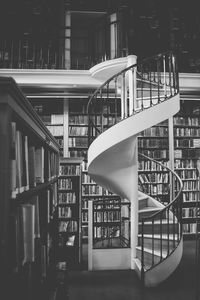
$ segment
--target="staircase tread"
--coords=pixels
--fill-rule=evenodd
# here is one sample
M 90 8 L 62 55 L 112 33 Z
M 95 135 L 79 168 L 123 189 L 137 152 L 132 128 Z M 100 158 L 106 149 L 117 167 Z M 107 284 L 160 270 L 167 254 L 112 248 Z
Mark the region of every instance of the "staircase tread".
M 147 253 L 152 254 L 153 250 L 152 252 L 152 249 L 144 247 L 144 252 Z M 168 253 L 167 249 L 165 250 L 166 249 L 162 249 L 162 253 L 163 257 L 166 257 Z M 159 256 L 160 256 L 160 251 L 155 249 L 154 250 L 154 255 Z M 137 249 L 141 251 L 142 247 L 140 246 L 136 246 L 136 250 Z
M 160 234 L 153 234 L 155 235 L 149 234 L 143 234 L 143 236 L 147 238 L 151 238 L 154 237 L 156 239 L 160 239 Z M 178 237 L 178 235 L 176 234 L 169 234 L 169 239 L 173 241 L 173 239 Z M 168 237 L 168 234 L 162 234 L 162 239 L 166 239 L 167 241 Z M 138 237 L 142 237 L 142 234 L 138 234 Z
M 156 218 L 154 221 L 154 224 L 160 224 L 161 223 L 159 219 L 157 220 Z M 162 224 L 167 224 L 168 222 L 168 220 L 166 219 L 162 219 Z M 179 222 L 173 222 L 173 220 L 169 220 L 169 224 L 173 224 L 173 223 L 177 224 Z M 145 221 L 145 224 L 152 224 L 152 221 Z M 142 222 L 139 222 L 139 224 L 142 224 Z
M 148 199 L 150 197 L 147 195 L 141 195 L 137 197 L 139 198 L 138 199 L 139 201 Z
M 139 270 L 140 271 L 141 271 L 141 267 L 142 267 L 141 263 L 141 259 L 137 257 L 135 258 L 135 262 Z M 145 264 L 144 269 L 144 271 L 146 271 L 151 268 L 152 265 L 150 264 Z
M 142 212 L 157 211 L 161 210 L 161 207 L 151 206 L 146 206 L 145 208 L 139 209 L 139 213 Z

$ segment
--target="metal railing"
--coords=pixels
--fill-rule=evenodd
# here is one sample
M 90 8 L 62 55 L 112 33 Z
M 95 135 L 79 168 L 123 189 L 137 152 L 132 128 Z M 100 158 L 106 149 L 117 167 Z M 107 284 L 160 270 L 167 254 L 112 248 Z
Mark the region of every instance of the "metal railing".
M 126 248 L 130 247 L 130 202 L 126 201 L 122 201 L 120 197 L 116 196 L 117 197 L 113 197 L 95 201 L 93 201 L 93 211 L 92 215 L 93 221 L 93 249 L 106 248 Z
M 179 93 L 178 75 L 176 61 L 175 57 L 172 52 L 166 52 L 168 53 L 161 54 L 145 59 L 138 63 L 130 66 L 121 71 L 110 78 L 104 83 L 93 93 L 88 102 L 87 109 L 89 120 L 89 128 L 88 135 L 89 136 L 89 146 L 97 136 L 104 131 L 121 120 L 151 107 L 169 99 Z
M 149 191 L 154 191 L 152 197 L 157 194 L 157 200 L 163 203 L 163 191 L 159 191 L 161 184 L 164 189 L 164 202 L 165 206 L 158 211 L 146 217 L 142 217 L 140 221 L 141 223 L 139 230 L 139 244 L 141 247 L 141 277 L 144 283 L 145 273 L 167 258 L 177 247 L 182 238 L 182 197 L 183 183 L 179 176 L 167 166 L 151 158 L 139 153 L 139 157 L 144 160 L 148 160 L 150 163 L 149 165 L 151 172 L 147 175 L 145 180 L 139 176 L 139 189 L 146 194 L 150 194 Z M 145 232 L 147 227 L 151 229 L 151 245 L 148 244 L 148 250 L 150 250 L 152 259 L 150 262 L 145 259 Z M 160 179 L 155 180 L 156 176 Z M 148 185 L 148 191 L 146 190 Z

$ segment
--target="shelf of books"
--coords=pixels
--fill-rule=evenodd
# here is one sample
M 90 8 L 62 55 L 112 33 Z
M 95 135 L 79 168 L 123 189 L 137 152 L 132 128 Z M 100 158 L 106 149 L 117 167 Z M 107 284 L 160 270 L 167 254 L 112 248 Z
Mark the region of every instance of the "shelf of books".
M 138 152 L 154 159 L 161 162 L 166 166 L 170 165 L 169 164 L 169 152 L 168 129 L 168 125 L 167 121 L 165 121 L 144 131 L 143 131 L 138 138 Z M 142 190 L 151 196 L 164 202 L 167 202 L 169 178 L 168 173 L 163 171 L 160 165 L 157 164 L 144 159 L 142 156 L 139 156 L 139 168 L 138 172 L 139 178 L 139 182 L 142 187 Z
M 60 155 L 63 156 L 64 140 L 64 127 L 63 106 L 63 100 L 59 99 L 50 99 L 46 98 L 48 99 L 30 99 L 30 101 L 32 105 L 35 110 L 39 115 L 46 126 L 47 128 L 55 138 L 60 147 Z
M 69 157 L 83 157 L 82 182 L 82 239 L 87 242 L 88 238 L 88 201 L 92 199 L 104 199 L 110 197 L 112 193 L 104 189 L 98 185 L 92 180 L 88 174 L 87 167 L 87 161 L 88 139 L 88 116 L 86 111 L 88 99 L 81 98 L 83 99 L 74 99 L 70 100 L 69 105 Z M 102 108 L 97 105 L 93 113 L 93 117 L 96 125 L 100 128 L 103 126 L 106 130 L 112 123 L 113 125 L 115 118 L 113 113 L 112 115 L 112 107 L 106 105 L 102 113 Z
M 47 281 L 49 277 L 51 268 L 55 261 L 54 254 L 55 249 L 53 225 L 55 219 L 55 215 L 57 202 L 57 187 L 59 156 L 59 145 L 38 116 L 15 82 L 12 78 L 0 78 L 0 136 L 1 140 L 0 147 L 0 188 L 1 194 L 0 225 L 1 253 L 0 258 L 1 268 L 0 272 L 9 288 L 6 291 L 9 300 L 15 297 L 22 299 L 30 299 L 30 293 L 39 298 L 39 292 L 44 287 L 43 283 Z
M 82 165 L 82 158 L 60 158 L 59 176 L 58 185 L 58 242 L 57 261 L 66 261 L 68 268 L 74 269 L 75 268 L 80 267 L 81 261 L 81 239 L 81 187 Z
M 193 236 L 196 232 L 196 218 L 197 208 L 199 207 L 200 199 L 199 195 L 200 189 L 199 183 L 200 151 L 200 109 L 197 101 L 186 101 L 181 104 L 181 110 L 174 118 L 174 147 L 175 165 L 175 169 L 181 178 L 183 182 L 183 231 L 186 237 Z

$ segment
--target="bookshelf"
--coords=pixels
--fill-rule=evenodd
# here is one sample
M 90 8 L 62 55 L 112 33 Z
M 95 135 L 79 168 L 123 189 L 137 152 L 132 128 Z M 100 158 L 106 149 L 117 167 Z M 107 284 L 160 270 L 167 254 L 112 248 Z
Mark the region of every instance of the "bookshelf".
M 87 107 L 88 98 L 83 99 L 71 99 L 69 102 L 69 156 L 73 158 L 74 157 L 83 157 L 82 182 L 82 238 L 85 243 L 88 239 L 88 200 L 100 200 L 115 196 L 112 193 L 98 185 L 92 180 L 88 174 L 87 169 L 87 160 L 88 138 L 88 116 L 86 111 Z M 114 101 L 110 100 L 108 105 L 106 102 L 103 108 L 98 105 L 94 108 L 93 115 L 94 120 L 97 125 L 100 129 L 104 128 L 106 129 L 113 124 L 115 120 L 115 116 L 114 112 L 116 108 L 116 104 Z
M 145 131 L 141 132 L 138 138 L 138 152 L 162 162 L 165 166 L 169 166 L 169 134 L 168 121 L 165 121 L 157 125 L 147 129 Z M 140 186 L 142 184 L 143 191 L 158 200 L 165 202 L 170 201 L 167 200 L 168 192 L 169 176 L 168 172 L 164 172 L 160 166 L 142 158 L 139 155 L 139 169 L 138 173 Z
M 57 257 L 57 261 L 66 261 L 68 268 L 74 269 L 75 268 L 80 267 L 81 263 L 82 250 L 81 241 L 81 188 L 82 164 L 82 158 L 60 158 L 59 174 L 58 185 L 58 210 L 57 214 L 58 216 L 57 220 L 58 222 L 58 238 Z
M 55 262 L 55 248 L 53 224 L 55 220 L 55 216 L 57 201 L 57 187 L 59 152 L 59 146 L 54 138 L 44 125 L 42 121 L 38 116 L 15 82 L 12 78 L 0 78 L 0 136 L 1 140 L 0 147 L 0 184 L 1 196 L 0 225 L 1 253 L 0 257 L 1 269 L 1 278 L 4 278 L 5 286 L 10 288 L 4 291 L 10 300 L 16 297 L 23 299 L 31 299 L 31 295 L 36 297 L 40 297 L 40 293 L 44 292 L 45 283 L 49 280 L 51 269 Z
M 200 197 L 199 196 L 199 183 L 200 147 L 200 110 L 199 106 L 198 101 L 183 101 L 182 103 L 180 112 L 174 117 L 174 142 L 175 164 L 175 169 L 183 181 L 183 231 L 186 237 L 191 237 L 195 235 L 196 231 L 196 215 L 199 204 Z
M 181 108 L 179 113 L 173 117 L 173 133 L 170 133 L 170 129 L 168 121 L 163 122 L 142 132 L 138 138 L 138 151 L 157 160 L 162 162 L 165 165 L 174 169 L 183 181 L 183 207 L 182 211 L 183 221 L 183 230 L 185 238 L 194 236 L 196 229 L 196 213 L 199 206 L 200 195 L 199 194 L 200 185 L 199 180 L 200 150 L 200 110 L 198 101 L 186 100 L 181 102 Z M 153 197 L 160 199 L 164 202 L 168 202 L 165 196 L 165 189 L 169 183 L 168 174 L 164 172 L 157 166 L 147 161 L 139 159 L 139 181 L 145 191 Z M 170 162 L 170 153 L 169 146 L 171 137 L 173 140 L 173 155 L 174 161 Z M 149 185 L 152 180 L 156 184 Z
M 60 147 L 60 156 L 63 156 L 64 146 L 64 141 L 66 134 L 65 135 L 64 116 L 63 111 L 64 103 L 63 99 L 56 99 L 56 102 L 54 99 L 50 99 L 46 98 L 47 99 L 30 99 L 30 101 L 33 107 L 40 117 L 46 126 L 48 130 L 49 130 L 56 140 Z

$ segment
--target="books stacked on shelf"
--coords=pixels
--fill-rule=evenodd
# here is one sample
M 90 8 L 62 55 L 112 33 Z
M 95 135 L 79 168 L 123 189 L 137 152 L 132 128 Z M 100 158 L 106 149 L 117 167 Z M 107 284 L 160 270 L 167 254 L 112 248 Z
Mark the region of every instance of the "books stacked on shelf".
M 58 156 L 56 152 L 46 149 L 42 146 L 36 145 L 38 146 L 33 145 L 31 141 L 29 141 L 29 136 L 24 134 L 22 130 L 17 128 L 16 123 L 12 121 L 12 138 L 11 161 L 11 183 L 12 197 L 16 197 L 16 195 L 25 191 L 29 190 L 29 187 L 35 187 L 36 185 L 44 183 L 45 181 L 49 181 L 57 176 L 58 164 Z
M 81 176 L 82 172 L 81 167 L 82 163 L 82 159 L 61 158 L 60 161 L 59 175 L 58 186 L 58 244 L 57 259 L 62 260 L 73 261 L 73 265 L 71 262 L 71 267 L 73 268 L 81 262 Z M 70 246 L 70 255 L 68 251 L 67 251 Z
M 200 132 L 200 112 L 197 104 L 190 101 L 186 101 L 185 103 L 182 103 L 181 112 L 174 117 L 174 148 L 175 164 L 174 162 L 175 169 L 178 174 L 183 182 L 183 232 L 188 235 L 196 233 L 196 212 L 198 203 L 200 199 L 199 193 L 200 185 L 199 173 L 198 166 L 200 162 L 200 140 L 199 136 Z
M 2 208 L 0 212 L 1 225 L 5 230 L 1 231 L 1 240 L 4 240 L 5 244 L 1 249 L 0 261 L 5 263 L 1 267 L 0 273 L 9 275 L 5 280 L 6 286 L 10 286 L 15 291 L 13 296 L 22 299 L 19 290 L 15 289 L 16 283 L 20 286 L 25 286 L 25 283 L 29 281 L 28 291 L 24 299 L 28 299 L 33 290 L 38 288 L 41 283 L 47 280 L 48 273 L 51 263 L 54 263 L 53 255 L 54 242 L 52 226 L 55 214 L 55 208 L 57 200 L 57 193 L 56 188 L 57 184 L 59 147 L 54 138 L 46 128 L 28 101 L 24 96 L 12 78 L 1 78 L 0 82 L 1 88 L 4 92 L 0 94 L 0 135 L 2 138 L 0 145 L 0 166 L 0 187 L 2 198 Z M 52 176 L 48 176 L 50 171 Z M 53 175 L 54 180 L 51 179 Z

